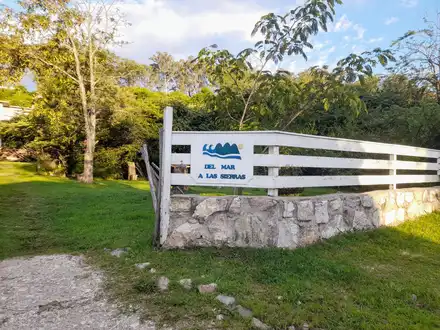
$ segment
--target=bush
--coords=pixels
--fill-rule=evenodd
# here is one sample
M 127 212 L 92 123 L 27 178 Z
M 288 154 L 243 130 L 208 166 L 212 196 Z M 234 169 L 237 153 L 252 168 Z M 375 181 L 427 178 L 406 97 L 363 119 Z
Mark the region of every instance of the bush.
M 104 148 L 99 150 L 95 152 L 94 171 L 94 176 L 104 178 L 118 179 L 122 179 L 127 177 L 127 162 L 136 160 L 137 155 L 138 147 L 134 145 L 127 145 L 117 148 Z

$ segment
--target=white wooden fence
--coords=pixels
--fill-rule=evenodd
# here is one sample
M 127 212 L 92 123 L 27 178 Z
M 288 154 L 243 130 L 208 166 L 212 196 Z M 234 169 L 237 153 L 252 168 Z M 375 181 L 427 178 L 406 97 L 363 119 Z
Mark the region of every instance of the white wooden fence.
M 268 154 L 256 154 L 252 152 L 252 166 L 269 167 L 268 176 L 254 175 L 250 181 L 243 184 L 238 183 L 233 186 L 240 186 L 254 188 L 267 188 L 269 196 L 277 196 L 279 188 L 314 187 L 373 185 L 390 185 L 391 190 L 399 184 L 438 182 L 440 173 L 440 150 L 429 149 L 409 146 L 327 137 L 276 131 L 253 131 L 245 132 L 231 131 L 200 132 L 180 131 L 172 131 L 172 108 L 167 108 L 164 115 L 164 132 L 161 144 L 163 152 L 161 171 L 161 191 L 161 221 L 168 219 L 170 192 L 169 186 L 173 185 L 192 186 L 190 185 L 219 186 L 218 182 L 208 183 L 197 182 L 190 174 L 171 173 L 171 165 L 176 164 L 191 164 L 191 153 L 172 153 L 172 146 L 191 146 L 204 140 L 215 140 L 224 141 L 232 137 L 237 137 L 255 146 L 268 146 Z M 329 168 L 346 169 L 362 169 L 389 170 L 389 175 L 349 175 L 327 176 L 279 176 L 279 169 L 283 167 Z M 306 156 L 300 155 L 279 155 L 279 147 L 288 147 L 327 150 L 357 153 L 385 154 L 389 160 Z M 432 171 L 428 174 L 424 173 L 415 175 L 397 174 L 397 170 Z M 429 159 L 429 161 L 410 161 L 398 160 L 398 156 L 408 156 Z

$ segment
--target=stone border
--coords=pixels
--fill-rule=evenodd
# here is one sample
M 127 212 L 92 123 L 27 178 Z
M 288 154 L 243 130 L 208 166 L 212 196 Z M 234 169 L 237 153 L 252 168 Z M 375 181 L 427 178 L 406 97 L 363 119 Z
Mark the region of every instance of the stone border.
M 164 248 L 180 248 L 202 246 L 257 247 L 275 247 L 292 249 L 310 244 L 345 232 L 372 229 L 382 226 L 393 226 L 440 209 L 440 187 L 429 187 L 379 191 L 353 194 L 343 193 L 309 197 L 223 196 L 216 197 L 189 195 L 175 195 L 171 197 L 170 214 L 170 222 Z

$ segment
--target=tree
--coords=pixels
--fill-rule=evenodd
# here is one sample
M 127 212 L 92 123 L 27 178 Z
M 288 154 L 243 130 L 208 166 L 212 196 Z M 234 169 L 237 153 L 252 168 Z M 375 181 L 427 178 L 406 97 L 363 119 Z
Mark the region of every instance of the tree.
M 421 86 L 426 86 L 435 96 L 437 103 L 440 104 L 440 12 L 436 12 L 436 21 L 431 21 L 425 17 L 424 21 L 427 26 L 425 29 L 408 31 L 401 37 L 392 43 L 400 54 L 399 60 L 393 71 L 404 74 Z
M 116 33 L 123 20 L 114 2 L 85 0 L 76 1 L 71 3 L 65 0 L 24 0 L 19 2 L 21 8 L 17 10 L 6 8 L 2 10 L 2 28 L 1 39 L 6 40 L 8 45 L 7 52 L 8 64 L 2 67 L 15 71 L 29 69 L 38 72 L 48 70 L 55 74 L 61 74 L 66 81 L 73 82 L 77 89 L 81 102 L 84 130 L 86 138 L 84 156 L 84 172 L 80 179 L 84 182 L 93 183 L 93 164 L 96 141 L 97 107 L 97 101 L 100 92 L 110 80 L 115 79 L 109 75 L 112 70 L 111 60 L 114 59 L 107 50 L 111 45 L 118 44 Z

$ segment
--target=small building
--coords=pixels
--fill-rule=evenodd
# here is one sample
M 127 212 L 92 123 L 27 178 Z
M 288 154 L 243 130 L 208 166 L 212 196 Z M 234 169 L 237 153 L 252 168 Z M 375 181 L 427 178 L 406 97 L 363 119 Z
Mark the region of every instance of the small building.
M 9 101 L 4 101 L 0 100 L 0 121 L 3 120 L 9 120 L 18 115 L 29 113 L 31 110 L 31 108 L 16 106 L 11 105 Z

